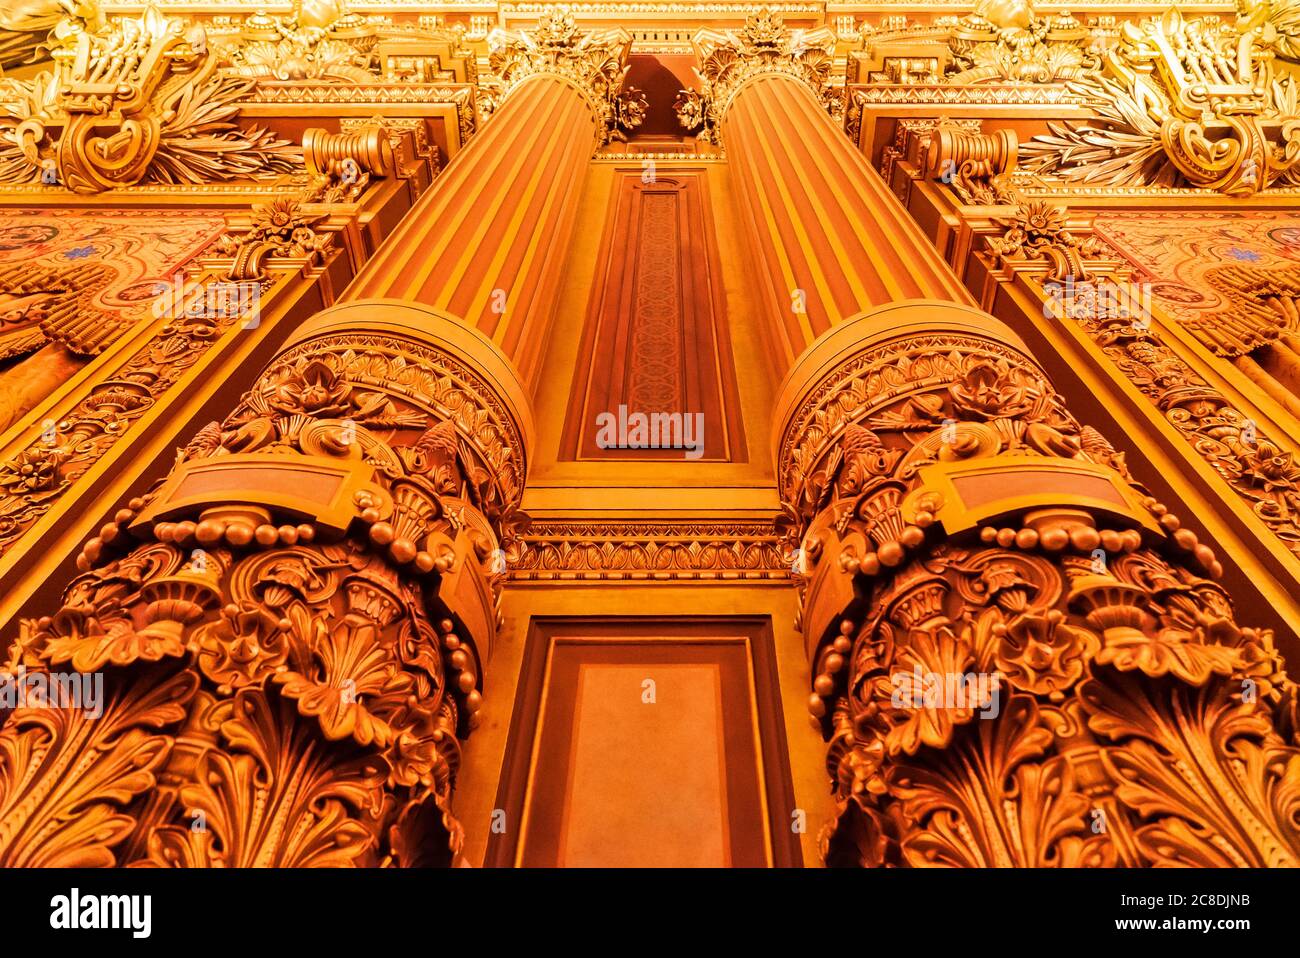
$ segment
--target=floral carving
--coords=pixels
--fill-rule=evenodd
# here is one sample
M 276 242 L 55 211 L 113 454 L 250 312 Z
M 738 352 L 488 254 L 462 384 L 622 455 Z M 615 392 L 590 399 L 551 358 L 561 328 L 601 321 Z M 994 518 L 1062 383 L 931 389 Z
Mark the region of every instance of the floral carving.
M 400 338 L 352 335 L 309 338 L 274 361 L 226 421 L 205 427 L 177 458 L 178 476 L 197 469 L 216 476 L 234 456 L 243 491 L 232 500 L 186 501 L 171 480 L 128 505 L 81 551 L 77 576 L 54 614 L 22 623 L 7 669 L 107 672 L 113 693 L 107 709 L 130 733 L 86 719 L 84 710 L 19 710 L 0 732 L 0 862 L 241 867 L 449 864 L 460 852 L 461 828 L 449 811 L 461 744 L 481 709 L 479 649 L 491 645 L 500 577 L 487 566 L 499 544 L 510 550 L 524 519 L 516 510 L 524 463 L 515 426 L 487 385 L 457 360 Z M 260 469 L 297 477 L 314 468 L 327 489 L 344 483 L 343 518 L 330 505 L 311 520 L 313 485 L 288 501 L 256 478 Z M 68 837 L 37 849 L 28 836 L 53 833 L 45 821 L 60 822 Z M 149 694 L 166 703 L 151 709 L 136 702 Z M 462 586 L 439 595 L 446 577 Z M 94 774 L 66 775 L 74 763 Z
M 1282 671 L 1270 632 L 1238 626 L 1213 552 L 1129 477 L 1112 446 L 1071 417 L 1045 376 L 1021 351 L 991 336 L 881 332 L 809 388 L 786 422 L 779 461 L 788 540 L 804 554 L 802 627 L 813 651 L 810 710 L 829 740 L 828 763 L 840 814 L 822 835 L 829 864 L 970 867 L 1050 867 L 1168 865 L 1263 866 L 1299 861 L 1300 752 L 1286 710 L 1297 689 Z M 1124 506 L 1103 509 L 1073 493 L 1061 470 L 1077 468 L 1127 490 Z M 1027 489 L 981 515 L 978 497 L 993 495 L 999 469 L 1014 471 Z M 962 499 L 966 474 L 985 484 L 973 504 Z
M 682 90 L 674 106 L 680 126 L 695 133 L 702 142 L 718 142 L 718 125 L 737 90 L 749 78 L 765 73 L 781 73 L 794 76 L 807 84 L 831 112 L 843 106 L 829 83 L 836 37 L 829 28 L 792 32 L 786 30 L 779 14 L 766 8 L 747 18 L 744 28 L 733 33 L 704 30 L 696 38 L 697 55 L 700 61 L 698 72 L 702 82 L 701 90 Z
M 1066 228 L 1066 209 L 1041 201 L 1027 201 L 1021 200 L 1013 219 L 994 219 L 996 223 L 1006 229 L 1002 237 L 989 240 L 993 252 L 1001 257 L 1045 260 L 1049 263 L 1048 279 L 1060 282 L 1070 279 L 1074 282 L 1087 282 L 1093 277 L 1087 266 L 1088 259 L 1102 254 L 1102 244 L 1093 236 L 1075 236 Z

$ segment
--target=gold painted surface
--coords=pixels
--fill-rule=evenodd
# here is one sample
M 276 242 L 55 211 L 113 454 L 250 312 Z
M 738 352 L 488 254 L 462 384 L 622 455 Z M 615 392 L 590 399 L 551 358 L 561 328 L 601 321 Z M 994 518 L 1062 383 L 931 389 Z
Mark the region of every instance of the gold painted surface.
M 0 731 L 0 859 L 11 865 L 413 865 L 487 862 L 523 666 L 525 636 L 541 617 L 745 616 L 771 619 L 782 714 L 751 716 L 783 730 L 794 794 L 790 810 L 806 865 L 1296 865 L 1300 757 L 1292 649 L 1300 649 L 1300 399 L 1294 251 L 1221 269 L 1189 239 L 1190 258 L 1148 230 L 1137 276 L 1106 243 L 1105 211 L 1149 225 L 1164 215 L 1247 218 L 1285 244 L 1300 202 L 1295 1 L 1071 4 L 984 0 L 937 10 L 899 0 L 864 6 L 695 2 L 437 8 L 412 2 L 106 3 L 27 0 L 0 13 L 0 205 L 162 216 L 197 205 L 226 223 L 184 282 L 249 281 L 264 295 L 262 326 L 188 315 L 119 330 L 30 298 L 64 293 L 11 282 L 0 389 L 5 507 L 27 517 L 0 562 L 0 623 L 10 671 L 112 670 L 106 723 L 20 708 Z M 615 179 L 670 166 L 706 180 L 746 445 L 744 461 L 569 461 L 559 455 L 575 376 L 602 358 L 582 355 L 582 334 Z M 564 839 L 570 863 L 726 863 L 726 849 L 671 816 L 637 814 L 647 777 L 683 793 L 678 814 L 724 816 L 716 678 L 690 668 L 692 707 L 630 737 L 621 667 L 584 672 Z M 1081 311 L 1090 290 L 1146 281 L 1173 295 L 1207 270 L 1244 318 L 1155 305 L 1150 317 Z M 906 708 L 890 693 L 913 670 L 995 675 L 1003 696 L 997 717 L 976 720 L 988 700 Z M 800 282 L 829 305 L 826 322 L 787 312 Z M 62 472 L 38 456 L 45 420 L 55 420 Z M 63 271 L 83 287 L 120 265 L 108 257 L 93 272 Z M 75 796 L 61 763 L 85 770 Z M 208 832 L 188 829 L 191 809 L 207 814 Z

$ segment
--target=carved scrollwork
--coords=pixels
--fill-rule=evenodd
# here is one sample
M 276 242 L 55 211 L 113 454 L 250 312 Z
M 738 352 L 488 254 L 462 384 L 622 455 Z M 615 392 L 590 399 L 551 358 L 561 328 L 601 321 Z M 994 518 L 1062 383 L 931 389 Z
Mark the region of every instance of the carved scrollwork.
M 1095 430 L 1079 425 L 1010 332 L 962 307 L 918 304 L 888 307 L 828 336 L 809 373 L 788 385 L 778 459 L 788 531 L 805 556 L 802 623 L 812 655 L 811 715 L 830 741 L 828 764 L 840 812 L 822 839 L 830 864 L 972 867 L 1061 867 L 1131 865 L 1278 865 L 1299 863 L 1300 751 L 1288 715 L 1296 689 L 1284 673 L 1270 633 L 1238 626 L 1212 550 L 1127 475 L 1122 458 Z
M 1082 184 L 1169 186 L 1182 183 L 1235 196 L 1250 196 L 1272 185 L 1294 184 L 1300 167 L 1300 111 L 1296 78 L 1273 71 L 1272 55 L 1259 48 L 1259 30 L 1226 27 L 1213 20 L 1189 20 L 1173 8 L 1160 18 L 1124 26 L 1120 41 L 1107 51 L 1100 73 L 1070 82 L 1071 91 L 1094 107 L 1100 122 L 1051 124 L 1051 131 L 1021 146 L 1021 158 L 1027 168 Z
M 1290 452 L 1176 355 L 1147 324 L 1136 324 L 1133 316 L 1109 307 L 1125 300 L 1108 280 L 1099 279 L 1094 283 L 1080 283 L 1067 292 L 1062 284 L 1049 282 L 1045 288 L 1060 302 L 1061 315 L 1078 324 L 1110 360 L 1177 429 L 1198 455 L 1208 462 L 1290 552 L 1300 555 L 1300 467 Z
M 1090 282 L 1093 277 L 1088 261 L 1102 255 L 1104 245 L 1092 235 L 1076 235 L 1067 228 L 1066 209 L 1044 201 L 1032 201 L 1016 196 L 1017 208 L 1014 218 L 993 220 L 1005 230 L 1001 237 L 990 239 L 990 247 L 997 256 L 1006 259 L 1044 260 L 1048 265 L 1047 280 L 1057 282 Z
M 742 30 L 732 33 L 702 30 L 694 40 L 700 66 L 697 70 L 702 83 L 701 90 L 682 90 L 674 106 L 681 127 L 694 132 L 702 142 L 717 142 L 717 129 L 734 95 L 747 80 L 763 74 L 780 73 L 796 77 L 807 85 L 831 113 L 842 106 L 830 83 L 832 63 L 836 40 L 834 31 L 825 27 L 813 30 L 787 31 L 779 14 L 765 7 L 758 13 L 748 17 Z
M 82 193 L 95 193 L 145 182 L 196 183 L 242 178 L 266 178 L 292 171 L 301 160 L 298 148 L 259 128 L 240 128 L 237 103 L 254 82 L 219 74 L 202 29 L 164 16 L 150 5 L 138 19 L 115 20 L 97 32 L 82 30 L 65 35 L 54 50 L 55 68 L 31 81 L 0 81 L 0 180 L 16 183 L 54 183 Z
M 5 670 L 7 680 L 24 672 L 104 677 L 107 718 L 89 721 L 85 709 L 20 709 L 0 732 L 0 859 L 7 864 L 59 864 L 262 867 L 447 864 L 460 853 L 461 829 L 449 810 L 462 739 L 478 722 L 482 668 L 497 628 L 500 575 L 491 560 L 516 547 L 525 439 L 504 399 L 467 358 L 448 355 L 431 337 L 389 320 L 342 324 L 353 332 L 333 332 L 326 313 L 272 364 L 226 420 L 206 426 L 179 454 L 172 475 L 147 495 L 130 502 L 81 550 L 78 575 L 53 614 L 24 622 Z M 360 305 L 349 316 L 408 309 Z M 66 775 L 74 764 L 94 774 Z
M 1100 64 L 1091 48 L 1093 39 L 1089 30 L 1067 13 L 1047 18 L 1037 16 L 1028 0 L 983 0 L 972 13 L 958 22 L 951 32 L 949 48 L 953 56 L 953 69 L 946 82 L 960 85 L 1004 81 L 1041 83 L 1080 78 Z
M 530 31 L 495 31 L 489 37 L 491 67 L 500 81 L 502 98 L 527 77 L 539 74 L 552 74 L 569 80 L 585 97 L 598 121 L 602 145 L 613 139 L 624 139 L 623 132 L 639 126 L 645 116 L 644 97 L 630 87 L 624 92 L 624 81 L 628 68 L 626 61 L 631 45 L 631 35 L 622 29 L 584 33 L 578 29 L 572 13 L 565 7 L 549 9 L 541 16 L 537 27 Z

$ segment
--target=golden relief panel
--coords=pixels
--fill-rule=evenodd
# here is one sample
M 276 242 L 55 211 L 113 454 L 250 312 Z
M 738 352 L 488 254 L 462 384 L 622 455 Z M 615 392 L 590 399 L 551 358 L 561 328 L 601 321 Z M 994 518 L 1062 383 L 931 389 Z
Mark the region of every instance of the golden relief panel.
M 1284 330 L 1295 331 L 1282 314 L 1269 306 L 1264 297 L 1250 295 L 1253 283 L 1300 283 L 1300 212 L 1250 210 L 1236 211 L 1183 211 L 1103 212 L 1096 217 L 1093 230 L 1137 267 L 1136 281 L 1146 283 L 1155 304 L 1174 317 L 1219 355 L 1238 356 L 1276 338 Z
M 220 235 L 226 223 L 220 215 L 192 212 L 179 215 L 145 210 L 17 210 L 0 213 L 0 361 L 9 360 L 0 376 L 0 429 L 9 427 L 56 384 L 43 379 L 31 364 L 14 365 L 14 359 L 52 344 L 68 358 L 60 367 L 65 374 L 78 367 L 83 357 L 96 355 L 137 322 L 157 318 L 160 298 L 174 287 L 172 276 Z

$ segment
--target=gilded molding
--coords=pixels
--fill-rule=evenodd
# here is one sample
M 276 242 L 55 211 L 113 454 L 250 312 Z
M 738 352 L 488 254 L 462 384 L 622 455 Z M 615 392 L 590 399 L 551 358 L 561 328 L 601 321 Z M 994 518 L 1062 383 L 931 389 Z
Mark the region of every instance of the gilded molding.
M 7 551 L 74 486 L 76 482 L 162 395 L 193 366 L 214 340 L 243 317 L 233 311 L 207 316 L 187 316 L 182 309 L 160 327 L 155 335 L 111 376 L 96 384 L 74 408 L 57 420 L 54 442 L 47 442 L 39 431 L 31 435 L 28 445 L 0 461 L 0 555 Z
M 99 33 L 81 32 L 71 35 L 53 51 L 54 68 L 31 81 L 0 80 L 0 179 L 12 183 L 60 185 L 79 193 L 97 193 L 142 182 L 199 183 L 217 180 L 269 178 L 294 169 L 300 156 L 298 148 L 259 128 L 243 128 L 236 122 L 238 103 L 253 83 L 220 75 L 202 29 L 165 17 L 151 6 L 138 19 L 113 21 Z
M 1107 277 L 1097 277 L 1094 282 L 1072 283 L 1068 288 L 1058 281 L 1041 280 L 1056 315 L 1076 323 L 1099 346 L 1106 357 L 1124 374 L 1179 432 L 1192 449 L 1210 465 L 1272 535 L 1291 553 L 1300 559 L 1300 467 L 1288 450 L 1177 355 L 1148 322 L 1135 323 L 1135 304 L 1129 304 L 1123 290 Z
M 239 76 L 276 81 L 317 81 L 355 83 L 445 80 L 475 83 L 477 67 L 473 53 L 465 45 L 465 30 L 427 27 L 423 24 L 394 27 L 388 17 L 361 17 L 342 0 L 296 0 L 286 16 L 278 16 L 259 10 L 231 26 L 215 25 L 212 34 L 224 69 Z
M 1078 78 L 1096 69 L 1099 63 L 1097 50 L 1105 46 L 1114 31 L 1110 24 L 1093 17 L 1086 26 L 1064 9 L 1040 17 L 1028 0 L 978 0 L 969 14 L 958 18 L 959 9 L 923 24 L 906 22 L 906 18 L 889 18 L 879 28 L 864 24 L 862 30 L 863 52 L 850 54 L 847 82 L 910 85 L 917 83 L 945 83 L 961 86 L 988 84 L 1043 84 Z
M 360 16 L 349 11 L 346 4 L 340 0 L 296 0 L 289 16 L 279 17 L 259 11 L 243 19 L 235 35 L 215 38 L 223 67 L 238 76 L 282 80 L 334 80 L 366 82 L 379 71 L 372 69 L 374 48 L 379 38 L 378 32 Z
M 1061 85 L 1038 86 L 1027 84 L 991 83 L 967 87 L 940 84 L 853 86 L 850 91 L 851 103 L 860 108 L 866 106 L 905 104 L 949 104 L 956 105 L 979 104 L 1018 105 L 1053 105 L 1078 102 L 1078 97 Z
M 1080 184 L 1173 186 L 1184 184 L 1237 196 L 1250 196 L 1269 187 L 1300 184 L 1300 80 L 1274 69 L 1270 55 L 1259 49 L 1259 31 L 1225 28 L 1216 21 L 1186 19 L 1173 8 L 1161 18 L 1125 24 L 1119 41 L 1106 51 L 1101 72 L 1070 83 L 1069 90 L 1092 106 L 1099 121 L 1051 123 L 1050 133 L 1037 136 L 1020 147 L 1025 168 Z
M 1089 49 L 1093 39 L 1090 31 L 1067 12 L 1047 18 L 1037 17 L 1029 1 L 981 0 L 971 14 L 961 19 L 953 29 L 949 41 L 955 70 L 946 78 L 949 83 L 964 85 L 995 81 L 1042 83 L 1078 78 L 1097 67 L 1098 59 Z
M 617 582 L 630 581 L 650 582 L 788 580 L 790 573 L 771 522 L 745 521 L 715 522 L 565 521 L 533 522 L 521 538 L 526 547 L 519 559 L 508 568 L 510 582 L 547 581 L 575 579 Z

